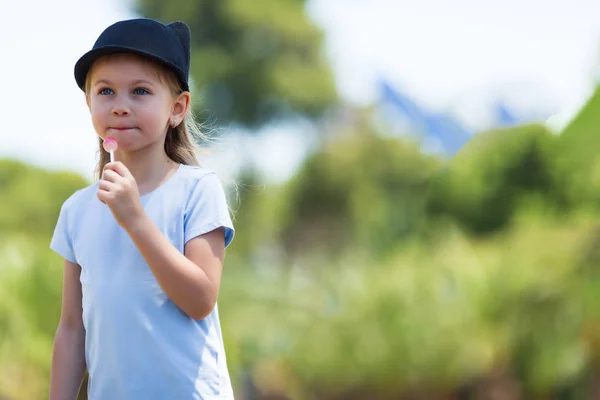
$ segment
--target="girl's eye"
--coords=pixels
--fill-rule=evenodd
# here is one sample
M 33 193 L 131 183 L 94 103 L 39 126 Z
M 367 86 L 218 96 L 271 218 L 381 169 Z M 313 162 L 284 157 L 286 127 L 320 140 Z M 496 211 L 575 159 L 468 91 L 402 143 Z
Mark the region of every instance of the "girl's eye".
M 98 92 L 100 95 L 107 95 L 112 94 L 112 90 L 107 88 L 104 88 L 102 89 Z
M 149 94 L 149 91 L 143 88 L 136 88 L 133 93 L 137 95 L 142 95 Z

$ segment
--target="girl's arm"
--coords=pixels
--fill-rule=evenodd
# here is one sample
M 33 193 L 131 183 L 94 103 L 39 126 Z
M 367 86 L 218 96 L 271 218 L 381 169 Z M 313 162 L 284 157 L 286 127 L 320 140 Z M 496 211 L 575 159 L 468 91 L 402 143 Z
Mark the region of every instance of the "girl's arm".
M 126 230 L 148 265 L 165 294 L 184 312 L 193 319 L 203 319 L 211 313 L 217 301 L 225 249 L 225 228 L 218 228 L 187 241 L 183 254 L 175 247 L 168 240 L 145 212 L 141 204 L 137 184 L 130 172 L 121 162 L 108 163 L 104 168 L 104 179 L 99 181 L 97 195 L 99 200 L 108 205 L 118 223 Z
M 61 315 L 54 342 L 50 383 L 49 400 L 75 400 L 77 396 L 86 369 L 85 358 L 85 333 L 82 316 L 82 296 L 80 280 L 81 267 L 77 264 L 64 260 L 64 268 L 63 289 Z
M 185 244 L 184 255 L 180 252 L 167 239 L 149 217 L 144 216 L 127 228 L 128 233 L 144 258 L 166 295 L 181 309 L 189 316 L 194 319 L 202 319 L 209 315 L 216 303 L 218 296 L 225 250 L 224 228 L 219 228 L 190 240 Z

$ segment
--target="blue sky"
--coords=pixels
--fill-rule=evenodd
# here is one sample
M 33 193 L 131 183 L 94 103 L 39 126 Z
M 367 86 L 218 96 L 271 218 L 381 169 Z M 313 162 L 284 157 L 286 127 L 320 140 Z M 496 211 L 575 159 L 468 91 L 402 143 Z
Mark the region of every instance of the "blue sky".
M 559 125 L 570 118 L 587 98 L 599 74 L 600 46 L 600 2 L 593 0 L 421 0 L 417 1 L 385 0 L 310 0 L 308 8 L 310 16 L 324 28 L 327 36 L 326 51 L 334 68 L 340 92 L 348 102 L 368 104 L 376 100 L 375 79 L 382 74 L 428 108 L 455 111 L 469 126 L 485 125 L 485 103 L 491 98 L 501 94 L 521 109 L 543 109 L 558 115 L 551 120 Z M 0 135 L 0 157 L 10 156 L 52 169 L 70 169 L 90 178 L 95 163 L 96 141 L 82 94 L 73 82 L 73 66 L 78 57 L 90 48 L 99 33 L 110 23 L 134 16 L 127 8 L 127 3 L 113 0 L 59 0 L 51 1 L 0 1 L 0 50 L 2 54 L 3 95 L 0 99 L 0 116 L 4 123 Z M 268 180 L 277 181 L 288 176 L 301 159 L 304 147 L 299 134 L 304 127 L 298 127 L 295 134 L 281 134 L 277 127 L 266 131 L 255 140 L 236 141 L 234 134 L 228 149 L 208 160 L 208 164 L 227 176 L 248 149 L 257 156 Z

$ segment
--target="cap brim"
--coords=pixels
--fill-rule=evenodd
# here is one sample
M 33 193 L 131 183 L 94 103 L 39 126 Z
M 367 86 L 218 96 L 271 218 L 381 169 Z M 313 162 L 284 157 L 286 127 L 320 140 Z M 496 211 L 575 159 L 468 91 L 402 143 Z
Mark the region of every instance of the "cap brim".
M 131 53 L 143 56 L 148 57 L 161 63 L 173 70 L 176 74 L 184 91 L 189 91 L 189 87 L 182 77 L 182 72 L 174 65 L 165 59 L 152 53 L 142 51 L 124 46 L 104 46 L 92 50 L 84 54 L 77 62 L 74 69 L 75 79 L 78 86 L 82 91 L 85 91 L 86 78 L 93 63 L 101 57 L 112 54 L 125 53 Z

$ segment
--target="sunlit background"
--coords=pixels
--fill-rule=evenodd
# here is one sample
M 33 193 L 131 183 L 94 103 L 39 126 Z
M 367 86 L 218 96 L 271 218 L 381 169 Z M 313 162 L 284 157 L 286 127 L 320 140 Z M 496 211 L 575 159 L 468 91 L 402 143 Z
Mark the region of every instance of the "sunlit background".
M 61 204 L 75 190 L 92 183 L 97 156 L 97 141 L 83 95 L 74 82 L 73 65 L 109 24 L 142 15 L 166 22 L 182 19 L 192 27 L 193 105 L 207 132 L 219 140 L 200 161 L 218 172 L 226 186 L 238 235 L 227 254 L 219 304 L 230 373 L 238 399 L 600 399 L 600 224 L 600 90 L 600 2 L 592 0 L 368 0 L 264 0 L 0 1 L 0 121 L 0 400 L 47 399 L 52 343 L 60 312 L 62 261 L 48 247 Z

